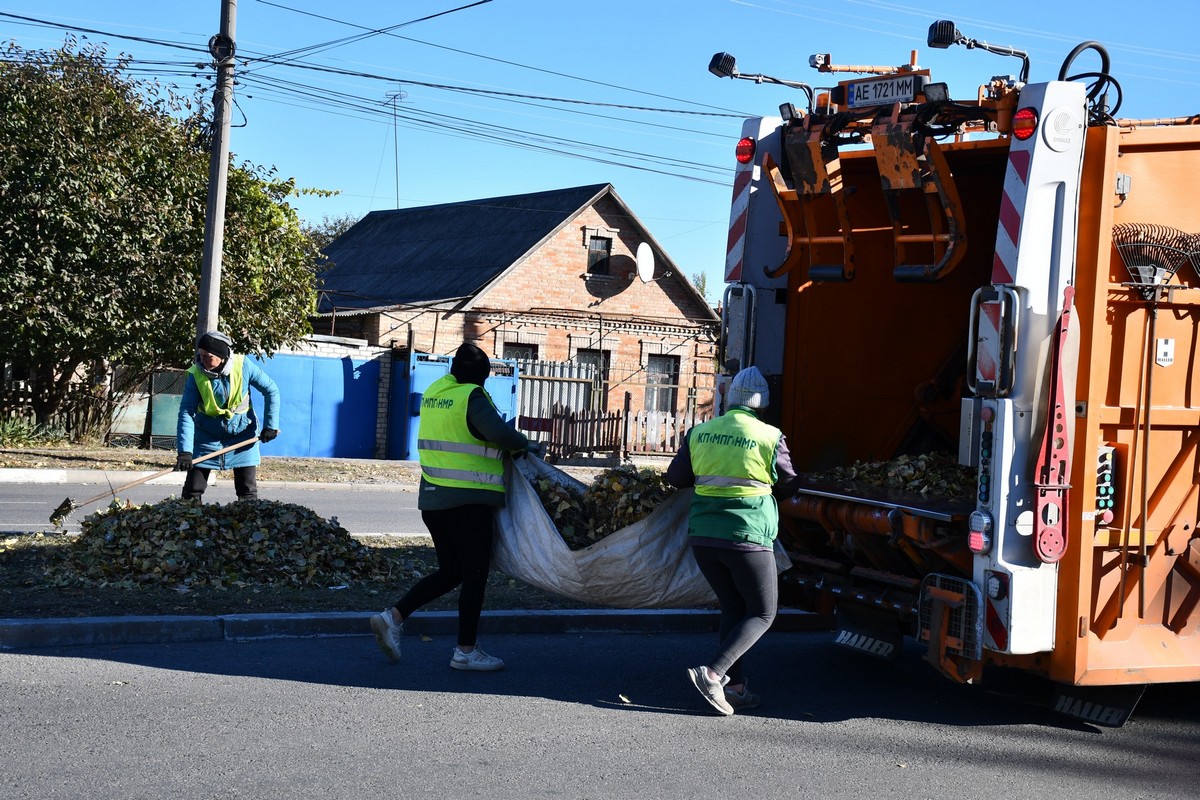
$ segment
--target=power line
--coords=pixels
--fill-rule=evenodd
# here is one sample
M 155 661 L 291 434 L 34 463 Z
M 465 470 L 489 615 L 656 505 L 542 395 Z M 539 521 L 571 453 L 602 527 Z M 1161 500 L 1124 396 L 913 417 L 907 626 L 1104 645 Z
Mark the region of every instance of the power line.
M 414 109 L 403 116 L 406 127 L 436 129 L 461 138 L 481 139 L 499 145 L 574 158 L 716 185 L 727 185 L 727 178 L 719 181 L 703 177 L 702 172 L 726 176 L 729 170 L 704 164 L 493 124 L 483 129 L 462 130 L 462 118 Z M 350 77 L 407 84 L 547 108 L 532 101 L 613 108 L 645 112 L 720 117 L 735 116 L 730 114 L 606 103 L 407 80 L 376 74 L 283 60 L 275 56 L 258 56 L 252 53 L 245 56 L 249 61 Z M 244 72 L 238 82 L 269 92 L 274 91 L 309 102 L 323 112 L 332 105 L 377 119 L 382 113 L 377 103 L 351 94 L 324 90 L 320 93 L 307 85 L 287 82 L 279 78 L 266 79 Z M 81 26 L 55 23 L 31 17 L 0 12 L 0 16 L 18 19 L 29 24 L 116 38 L 207 54 L 202 48 L 164 40 L 119 34 Z M 150 66 L 166 67 L 175 76 L 197 75 L 183 63 L 122 58 L 117 60 L 151 74 Z M 596 116 L 630 124 L 654 124 L 566 108 L 552 109 L 564 112 Z M 640 161 L 669 169 L 630 163 Z M 700 173 L 693 175 L 681 173 L 681 169 Z M 207 65 L 196 63 L 192 68 L 202 68 Z
M 417 19 L 380 29 L 362 28 L 365 33 L 287 51 L 275 55 L 276 58 L 295 56 L 303 54 L 313 54 L 388 33 L 397 29 L 488 3 L 493 0 L 478 0 L 467 5 L 428 15 Z M 287 10 L 296 11 L 282 6 L 276 6 Z M 269 2 L 265 5 L 277 5 Z
M 649 112 L 733 118 L 740 119 L 748 115 L 738 112 L 707 112 L 640 106 L 537 95 L 417 81 L 396 77 L 319 65 L 292 62 L 271 56 L 251 54 L 243 57 L 245 63 L 258 62 L 282 66 L 394 83 L 402 83 L 442 90 L 503 97 L 513 97 L 559 103 L 613 108 Z M 119 38 L 167 47 L 173 47 L 207 54 L 206 48 L 161 40 L 118 34 L 112 32 L 59 23 L 0 11 L 0 16 L 18 19 L 48 27 Z
M 377 30 L 336 18 L 317 14 L 266 0 L 257 0 L 261 3 L 295 13 L 347 26 L 371 31 L 414 43 L 520 68 L 614 89 L 727 112 L 737 117 L 742 118 L 751 115 L 715 106 L 586 78 L 517 62 L 403 36 L 391 33 L 394 28 Z
M 38 26 L 116 38 L 171 48 L 181 49 L 208 55 L 207 46 L 189 45 L 183 43 L 122 34 L 78 26 L 4 12 L 0 12 L 0 17 L 4 17 L 23 21 Z
M 397 123 L 415 129 L 437 129 L 456 137 L 486 141 L 495 144 L 573 157 L 600 163 L 659 173 L 702 182 L 725 186 L 729 179 L 715 181 L 699 176 L 685 175 L 678 171 L 680 167 L 699 172 L 725 176 L 729 173 L 728 169 L 665 156 L 661 156 L 494 124 L 479 128 L 463 128 L 461 118 L 418 109 L 406 109 L 404 113 L 395 112 Z M 380 118 L 386 114 L 390 118 L 393 112 L 384 111 L 377 104 L 342 92 L 336 98 L 318 93 L 300 84 L 285 86 L 260 83 L 260 78 L 243 79 L 249 84 L 257 85 L 265 90 L 341 107 Z M 626 158 L 675 168 L 669 172 L 613 160 L 617 158 Z M 585 152 L 571 152 L 562 148 L 573 147 Z M 601 153 L 609 158 L 600 158 L 586 153 Z
M 640 106 L 537 95 L 418 81 L 379 74 L 313 64 L 278 62 L 269 57 L 256 57 L 254 60 L 295 68 L 353 77 L 419 86 L 436 89 L 482 95 L 501 97 L 512 97 L 561 103 L 649 112 L 742 119 L 746 115 L 738 113 L 710 112 Z

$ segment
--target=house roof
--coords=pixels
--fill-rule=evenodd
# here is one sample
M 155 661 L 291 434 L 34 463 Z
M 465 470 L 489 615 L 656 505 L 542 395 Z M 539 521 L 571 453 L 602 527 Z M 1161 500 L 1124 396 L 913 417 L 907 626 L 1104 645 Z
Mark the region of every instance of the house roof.
M 324 249 L 333 266 L 322 272 L 324 298 L 320 312 L 340 308 L 374 308 L 468 297 L 479 291 L 607 189 L 607 183 L 545 192 L 402 209 L 371 212 Z
M 320 273 L 322 283 L 318 312 L 377 309 L 408 305 L 472 299 L 534 251 L 573 218 L 607 194 L 632 218 L 636 219 L 609 184 L 596 184 L 541 192 L 420 207 L 371 212 L 325 248 L 331 265 Z M 657 254 L 675 274 L 681 274 L 655 242 Z

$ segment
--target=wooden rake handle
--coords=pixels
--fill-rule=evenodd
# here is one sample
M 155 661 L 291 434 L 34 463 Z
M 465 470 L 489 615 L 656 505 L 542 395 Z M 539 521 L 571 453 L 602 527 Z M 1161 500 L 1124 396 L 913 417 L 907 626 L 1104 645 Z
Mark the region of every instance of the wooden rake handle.
M 114 488 L 79 502 L 71 504 L 73 508 L 78 508 L 134 487 L 176 471 L 173 466 Z M 250 439 L 225 447 L 201 457 L 192 460 L 194 465 L 234 450 L 240 449 L 259 441 L 259 437 L 255 436 Z

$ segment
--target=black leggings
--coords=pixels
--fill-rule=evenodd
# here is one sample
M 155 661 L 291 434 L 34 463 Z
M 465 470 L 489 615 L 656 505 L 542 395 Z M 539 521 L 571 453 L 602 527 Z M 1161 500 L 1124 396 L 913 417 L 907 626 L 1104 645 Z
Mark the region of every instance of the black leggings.
M 469 505 L 445 510 L 422 511 L 422 518 L 432 537 L 438 561 L 438 569 L 418 582 L 394 605 L 405 620 L 418 609 L 461 585 L 458 606 L 458 645 L 475 646 L 489 571 L 493 540 L 493 507 L 485 505 Z
M 233 479 L 235 491 L 238 499 L 254 500 L 258 498 L 257 485 L 257 466 L 252 466 L 233 468 Z M 207 487 L 211 470 L 200 467 L 192 467 L 186 475 L 181 496 L 186 499 L 202 499 L 203 494 Z
M 743 682 L 742 657 L 770 627 L 777 613 L 778 597 L 778 580 L 774 554 L 770 551 L 745 551 L 705 546 L 693 546 L 692 551 L 699 569 L 713 589 L 720 606 L 719 645 L 715 658 L 706 665 L 719 674 L 728 675 L 731 685 Z

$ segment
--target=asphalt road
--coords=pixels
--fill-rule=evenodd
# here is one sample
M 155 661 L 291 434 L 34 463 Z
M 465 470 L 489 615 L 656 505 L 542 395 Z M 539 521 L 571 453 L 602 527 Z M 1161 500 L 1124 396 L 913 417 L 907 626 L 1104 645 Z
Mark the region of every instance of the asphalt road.
M 1151 688 L 1131 722 L 1121 729 L 1091 728 L 980 687 L 954 685 L 937 676 L 913 647 L 898 664 L 883 663 L 833 646 L 830 633 L 771 633 L 760 642 L 747 661 L 753 688 L 764 697 L 762 708 L 730 718 L 711 716 L 683 672 L 707 658 L 713 635 L 580 634 L 488 636 L 483 630 L 480 644 L 509 663 L 504 673 L 461 673 L 447 668 L 452 638 L 407 636 L 401 664 L 386 663 L 370 637 L 59 648 L 0 654 L 0 694 L 4 699 L 4 732 L 0 739 L 0 795 L 9 798 L 618 798 L 1024 798 L 1194 798 L 1200 729 L 1197 686 Z
M 334 518 L 352 534 L 378 534 L 428 536 L 416 507 L 416 493 L 414 489 L 390 485 L 276 483 L 264 482 L 259 487 L 260 498 L 303 505 L 327 520 Z M 29 532 L 53 530 L 48 518 L 65 498 L 78 502 L 105 492 L 108 485 L 91 483 L 18 483 L 0 482 L 0 532 Z M 181 475 L 174 481 L 141 485 L 118 493 L 119 498 L 136 503 L 150 503 L 179 495 L 182 479 Z M 228 503 L 236 499 L 231 479 L 219 480 L 205 492 L 205 502 Z M 108 500 L 102 499 L 75 511 L 68 517 L 63 527 L 67 532 L 79 533 L 82 518 L 104 507 Z M 119 486 L 129 476 L 117 475 L 113 484 Z

